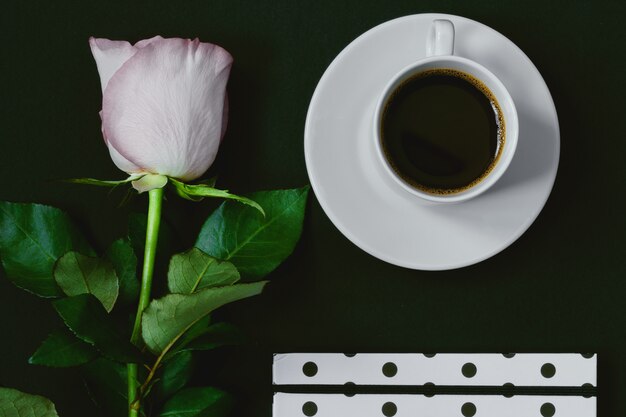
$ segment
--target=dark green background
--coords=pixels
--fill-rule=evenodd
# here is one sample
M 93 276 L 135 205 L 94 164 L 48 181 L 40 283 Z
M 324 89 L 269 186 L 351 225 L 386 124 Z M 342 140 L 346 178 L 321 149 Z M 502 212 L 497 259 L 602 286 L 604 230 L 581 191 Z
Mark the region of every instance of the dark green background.
M 52 179 L 87 176 L 111 180 L 124 177 L 110 161 L 99 130 L 100 84 L 87 42 L 89 35 L 134 41 L 157 35 L 195 38 L 218 43 L 231 52 L 235 60 L 230 85 L 231 114 L 228 132 L 214 171 L 220 175 L 220 185 L 238 192 L 306 184 L 302 133 L 309 99 L 326 66 L 350 41 L 373 26 L 395 17 L 422 12 L 447 12 L 472 18 L 495 28 L 521 47 L 538 66 L 554 96 L 561 125 L 562 157 L 555 188 L 541 216 L 523 237 L 495 258 L 461 270 L 434 273 L 407 270 L 383 263 L 359 250 L 334 228 L 313 196 L 309 202 L 303 237 L 293 256 L 271 276 L 273 283 L 263 296 L 227 307 L 221 316 L 241 326 L 252 338 L 251 346 L 205 355 L 197 367 L 194 383 L 213 383 L 237 393 L 240 403 L 237 416 L 269 416 L 271 407 L 271 353 L 276 351 L 553 352 L 588 351 L 599 352 L 599 412 L 602 417 L 626 415 L 626 257 L 623 238 L 626 227 L 626 166 L 624 56 L 626 3 L 622 1 L 419 1 L 211 1 L 9 1 L 0 6 L 1 55 L 0 200 L 48 202 L 68 210 L 100 250 L 124 232 L 128 212 L 145 210 L 144 196 L 119 209 L 120 192 L 57 183 Z M 28 366 L 27 358 L 58 321 L 49 303 L 28 294 L 0 279 L 0 384 L 48 396 L 55 401 L 62 417 L 95 415 L 77 372 Z M 164 205 L 165 218 L 172 224 L 180 248 L 190 247 L 200 224 L 215 205 L 209 203 L 194 204 L 171 198 Z

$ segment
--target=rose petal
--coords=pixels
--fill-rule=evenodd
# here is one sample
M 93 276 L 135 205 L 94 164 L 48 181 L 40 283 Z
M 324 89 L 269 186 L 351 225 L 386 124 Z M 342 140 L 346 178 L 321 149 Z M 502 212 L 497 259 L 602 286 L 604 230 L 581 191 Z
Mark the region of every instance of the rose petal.
M 156 40 L 143 47 L 118 70 L 110 80 L 103 94 L 103 128 L 108 141 L 122 156 L 147 171 L 185 180 L 195 179 L 204 173 L 214 161 L 222 134 L 226 86 L 233 59 L 228 52 L 216 45 L 175 38 Z
M 89 44 L 97 66 L 101 81 L 102 92 L 104 91 L 110 79 L 119 68 L 140 49 L 148 45 L 157 40 L 164 39 L 159 36 L 137 42 L 134 46 L 126 41 L 113 41 L 108 39 L 89 37 Z
M 141 49 L 145 47 L 158 40 L 162 40 L 163 38 L 158 35 L 151 38 L 142 40 L 139 41 L 134 44 L 134 48 Z
M 225 93 L 224 100 L 222 116 L 222 125 L 220 139 L 221 140 L 225 134 L 228 122 L 229 106 L 228 95 L 229 94 Z
M 110 79 L 119 68 L 131 57 L 136 53 L 136 49 L 131 44 L 126 41 L 113 41 L 106 39 L 97 39 L 90 36 L 89 44 L 97 66 L 100 77 L 102 91 L 104 91 Z
M 111 159 L 118 168 L 123 171 L 129 174 L 147 172 L 135 164 L 127 159 L 114 148 L 111 144 L 107 144 L 109 152 Z
M 104 131 L 103 124 L 101 129 L 104 141 L 109 151 L 111 159 L 118 168 L 123 171 L 130 174 L 134 173 L 138 173 L 142 172 L 141 168 L 121 155 L 107 140 L 106 135 Z M 102 121 L 102 111 L 100 111 L 99 114 Z
M 164 39 L 159 36 L 137 42 L 133 47 L 127 41 L 114 41 L 102 38 L 98 39 L 91 37 L 89 40 L 90 47 L 98 68 L 101 81 L 102 90 L 104 91 L 110 79 L 121 66 L 140 49 L 157 40 Z M 102 128 L 103 138 L 108 148 L 111 158 L 116 166 L 120 169 L 128 173 L 133 173 L 142 172 L 141 168 L 121 155 L 107 140 L 104 130 Z M 100 114 L 102 119 L 102 110 Z

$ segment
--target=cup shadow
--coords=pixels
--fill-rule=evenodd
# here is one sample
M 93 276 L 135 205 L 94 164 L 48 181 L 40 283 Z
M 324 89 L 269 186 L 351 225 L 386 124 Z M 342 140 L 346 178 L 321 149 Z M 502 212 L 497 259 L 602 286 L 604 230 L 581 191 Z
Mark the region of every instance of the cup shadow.
M 520 134 L 516 151 L 514 157 L 505 173 L 486 193 L 495 193 L 504 188 L 515 188 L 523 185 L 528 182 L 532 182 L 542 179 L 547 175 L 551 175 L 554 165 L 559 163 L 559 140 L 550 140 L 558 134 L 558 127 L 551 123 L 544 117 L 538 118 L 522 106 L 518 111 L 520 126 Z
M 554 123 L 552 116 L 552 104 L 545 102 L 551 99 L 550 95 L 537 79 L 541 77 L 528 57 L 522 51 L 512 52 L 521 56 L 517 59 L 503 59 L 499 51 L 511 47 L 507 38 L 493 37 L 486 40 L 482 34 L 483 29 L 475 25 L 463 27 L 462 40 L 457 43 L 455 53 L 480 63 L 498 77 L 506 87 L 514 101 L 519 119 L 519 138 L 515 156 L 504 175 L 485 194 L 498 192 L 505 188 L 520 187 L 529 182 L 537 181 L 551 174 L 558 162 L 560 149 L 558 125 Z M 520 65 L 525 60 L 528 64 Z M 542 101 L 538 107 L 538 101 Z

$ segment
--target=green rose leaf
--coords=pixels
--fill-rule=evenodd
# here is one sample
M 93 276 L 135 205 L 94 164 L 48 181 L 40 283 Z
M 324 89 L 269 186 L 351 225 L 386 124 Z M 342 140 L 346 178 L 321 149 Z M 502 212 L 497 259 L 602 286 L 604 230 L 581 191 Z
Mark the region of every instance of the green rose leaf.
M 204 185 L 210 187 L 215 187 L 215 186 L 217 182 L 217 177 L 212 177 L 205 179 L 196 181 L 197 184 Z
M 102 180 L 91 178 L 82 178 L 68 179 L 64 181 L 67 182 L 76 184 L 91 185 L 106 187 L 116 187 L 127 183 L 133 180 L 135 177 L 132 176 L 124 180 Z
M 54 404 L 46 398 L 41 396 L 24 393 L 15 389 L 0 387 L 0 417 L 58 417 Z
M 191 350 L 211 350 L 223 346 L 239 345 L 245 342 L 247 338 L 241 330 L 231 324 L 221 322 L 219 323 L 215 323 L 205 329 L 207 330 L 187 344 L 184 349 Z
M 84 294 L 53 301 L 54 307 L 69 329 L 80 339 L 93 346 L 106 357 L 124 363 L 143 363 L 143 359 L 140 353 L 129 341 L 118 334 L 107 313 L 98 300 L 92 294 Z
M 137 258 L 128 238 L 117 240 L 111 244 L 104 257 L 111 262 L 114 268 L 119 281 L 119 293 L 118 302 L 127 305 L 135 303 L 138 298 L 140 289 L 140 284 L 137 275 Z
M 57 283 L 67 296 L 73 296 L 83 294 L 92 294 L 101 302 L 107 312 L 111 311 L 117 299 L 119 291 L 119 286 L 118 279 L 113 266 L 109 262 L 99 258 L 92 257 L 88 257 L 76 252 L 68 252 L 57 261 L 54 271 L 54 276 Z
M 151 394 L 157 398 L 164 400 L 169 398 L 185 386 L 189 381 L 193 372 L 193 356 L 191 352 L 185 351 L 175 355 L 168 360 L 163 366 L 159 376 L 157 376 L 158 380 L 153 386 Z
M 168 285 L 170 292 L 175 293 L 189 294 L 204 288 L 232 285 L 240 279 L 239 273 L 233 264 L 229 262 L 221 262 L 196 248 L 193 248 L 188 251 L 183 253 L 174 255 L 170 262 L 168 273 Z
M 107 411 L 106 415 L 115 416 L 124 416 L 128 414 L 127 372 L 126 366 L 101 358 L 81 367 L 85 382 L 91 398 L 98 408 Z M 140 372 L 144 368 L 139 368 Z
M 93 254 L 92 250 L 64 212 L 56 208 L 37 204 L 31 204 L 0 202 L 0 258 L 9 279 L 17 286 L 42 297 L 55 297 L 64 295 L 57 286 L 53 276 L 54 263 L 69 250 L 75 250 L 88 254 Z
M 66 328 L 64 328 L 54 332 L 48 336 L 33 355 L 29 359 L 30 364 L 47 366 L 52 367 L 70 367 L 84 364 L 94 359 L 98 356 L 98 352 L 90 345 L 79 339 Z
M 235 201 L 251 207 L 257 210 L 262 214 L 264 214 L 264 208 L 252 199 L 245 197 L 231 194 L 226 190 L 220 190 L 206 184 L 198 184 L 196 185 L 186 184 L 180 181 L 170 178 L 170 182 L 173 184 L 178 195 L 183 198 L 193 201 L 199 201 L 206 197 L 221 198 Z
M 225 287 L 207 288 L 189 295 L 177 294 L 171 294 L 151 302 L 144 312 L 142 318 L 142 335 L 148 349 L 153 353 L 158 355 L 169 350 L 184 333 L 196 323 L 214 310 L 226 304 L 261 293 L 266 282 L 257 282 L 255 283 L 234 285 Z
M 225 346 L 239 345 L 247 341 L 246 335 L 234 325 L 227 323 L 221 322 L 210 325 L 204 329 L 204 331 L 199 332 L 191 339 L 186 341 L 186 343 L 181 345 L 179 349 L 180 351 L 191 350 L 210 350 Z
M 226 416 L 230 413 L 232 406 L 232 399 L 228 393 L 211 387 L 198 387 L 194 388 L 188 388 L 180 391 L 165 404 L 158 417 L 222 417 Z
M 211 324 L 211 314 L 205 316 L 197 321 L 184 332 L 172 346 L 172 347 L 166 355 L 164 360 L 168 360 L 173 356 L 182 351 L 187 350 L 185 347 L 198 337 L 204 334 L 207 330 L 207 329 Z
M 291 254 L 301 234 L 305 208 L 309 186 L 297 189 L 267 191 L 254 193 L 249 196 L 265 209 L 265 217 L 248 207 L 226 202 L 210 215 L 202 227 L 195 246 L 204 252 L 219 259 L 232 262 L 244 277 L 256 279 L 263 277 L 273 270 Z
M 239 345 L 244 343 L 249 339 L 238 328 L 230 324 L 222 322 L 213 324 L 210 324 L 210 318 L 206 317 L 195 324 L 182 336 L 166 356 L 166 360 L 180 352 L 189 351 L 199 351 L 210 350 L 225 346 Z

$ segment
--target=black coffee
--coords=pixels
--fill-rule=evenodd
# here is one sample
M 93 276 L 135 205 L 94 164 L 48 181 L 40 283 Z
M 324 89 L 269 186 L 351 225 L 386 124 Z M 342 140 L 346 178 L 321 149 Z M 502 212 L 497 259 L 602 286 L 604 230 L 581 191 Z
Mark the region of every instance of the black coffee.
M 396 173 L 406 182 L 417 189 L 434 194 L 453 194 L 472 187 L 488 175 L 499 158 L 505 139 L 505 127 L 502 112 L 494 96 L 482 82 L 467 73 L 450 69 L 435 69 L 418 73 L 403 83 L 390 95 L 383 112 L 381 127 L 382 146 L 386 158 Z

